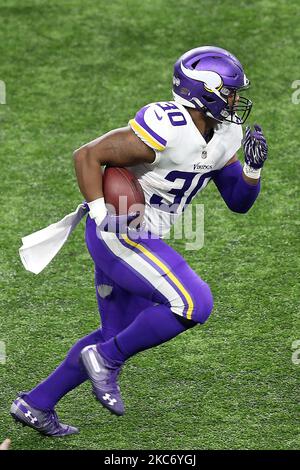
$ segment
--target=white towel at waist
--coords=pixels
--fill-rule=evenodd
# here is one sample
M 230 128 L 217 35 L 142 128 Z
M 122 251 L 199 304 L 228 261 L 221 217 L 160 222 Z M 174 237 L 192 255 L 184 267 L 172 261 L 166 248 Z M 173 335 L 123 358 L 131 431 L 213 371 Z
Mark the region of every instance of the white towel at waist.
M 22 238 L 23 246 L 18 250 L 25 269 L 36 274 L 40 273 L 50 262 L 63 246 L 72 232 L 83 217 L 87 212 L 87 210 L 83 204 L 79 204 L 75 211 L 67 215 L 59 221 L 50 225 L 47 227 Z

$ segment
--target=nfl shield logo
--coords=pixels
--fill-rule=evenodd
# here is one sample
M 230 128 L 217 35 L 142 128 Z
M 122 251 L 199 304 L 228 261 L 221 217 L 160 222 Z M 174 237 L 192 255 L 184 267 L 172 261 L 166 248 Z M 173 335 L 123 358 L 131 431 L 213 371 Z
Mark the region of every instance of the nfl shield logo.
M 208 151 L 204 150 L 203 149 L 201 157 L 204 159 L 208 158 L 207 157 L 207 152 Z

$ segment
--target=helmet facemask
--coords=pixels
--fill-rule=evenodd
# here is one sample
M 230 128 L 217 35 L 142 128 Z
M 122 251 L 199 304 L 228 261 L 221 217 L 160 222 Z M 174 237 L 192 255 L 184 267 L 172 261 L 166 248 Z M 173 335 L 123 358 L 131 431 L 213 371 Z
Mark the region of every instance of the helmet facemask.
M 231 89 L 223 87 L 221 91 L 221 95 L 226 99 L 227 103 L 225 107 L 220 113 L 224 121 L 231 122 L 237 124 L 244 124 L 248 117 L 251 111 L 253 105 L 252 101 L 245 97 L 239 94 L 250 87 L 250 82 L 248 85 L 238 89 Z M 228 100 L 230 96 L 232 99 L 232 104 L 230 104 Z M 240 96 L 237 101 L 237 95 Z

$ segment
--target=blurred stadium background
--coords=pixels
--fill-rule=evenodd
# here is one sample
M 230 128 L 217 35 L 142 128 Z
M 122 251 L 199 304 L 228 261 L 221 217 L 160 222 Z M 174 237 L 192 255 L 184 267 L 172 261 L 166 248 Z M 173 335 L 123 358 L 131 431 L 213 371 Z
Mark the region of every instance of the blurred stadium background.
M 299 231 L 297 189 L 298 185 L 299 141 L 297 134 L 300 106 L 292 102 L 293 82 L 299 78 L 299 5 L 297 1 L 269 0 L 236 1 L 224 0 L 125 0 L 99 1 L 0 0 L 0 79 L 6 83 L 6 105 L 0 105 L 0 151 L 2 204 L 0 229 L 1 239 L 0 340 L 6 344 L 7 362 L 0 364 L 0 441 L 10 436 L 13 449 L 295 449 L 300 447 L 299 428 L 297 422 L 300 366 L 292 362 L 292 343 L 300 338 L 297 298 L 297 279 L 299 271 Z M 18 255 L 21 237 L 58 220 L 81 201 L 73 170 L 72 153 L 75 148 L 113 128 L 124 126 L 141 106 L 152 101 L 171 99 L 172 66 L 177 57 L 190 48 L 207 44 L 214 44 L 228 49 L 240 58 L 252 83 L 250 94 L 255 106 L 248 122 L 261 124 L 268 139 L 270 154 L 263 173 L 262 192 L 255 206 L 246 216 L 230 213 L 212 184 L 196 202 L 205 204 L 205 247 L 198 252 L 185 251 L 183 242 L 170 241 L 172 245 L 185 256 L 195 270 L 211 285 L 215 300 L 215 310 L 207 324 L 195 329 L 160 347 L 138 355 L 126 365 L 120 381 L 127 410 L 124 419 L 110 415 L 91 396 L 89 384 L 84 384 L 62 400 L 57 409 L 62 420 L 81 428 L 80 435 L 60 440 L 44 438 L 28 428 L 18 428 L 9 417 L 9 406 L 18 391 L 30 389 L 59 363 L 73 342 L 98 327 L 98 314 L 94 295 L 92 262 L 84 245 L 82 222 L 59 256 L 38 277 L 24 271 Z

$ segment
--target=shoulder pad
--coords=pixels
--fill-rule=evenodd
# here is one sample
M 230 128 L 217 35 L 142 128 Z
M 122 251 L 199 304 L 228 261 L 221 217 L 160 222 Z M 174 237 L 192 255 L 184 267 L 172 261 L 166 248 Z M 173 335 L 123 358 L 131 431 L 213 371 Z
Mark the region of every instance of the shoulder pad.
M 133 130 L 141 139 L 145 143 L 153 149 L 160 152 L 171 146 L 174 140 L 176 128 L 172 124 L 165 109 L 169 106 L 171 110 L 172 103 L 162 102 L 160 103 L 152 103 L 140 109 L 135 116 L 135 118 L 130 120 L 129 124 Z

